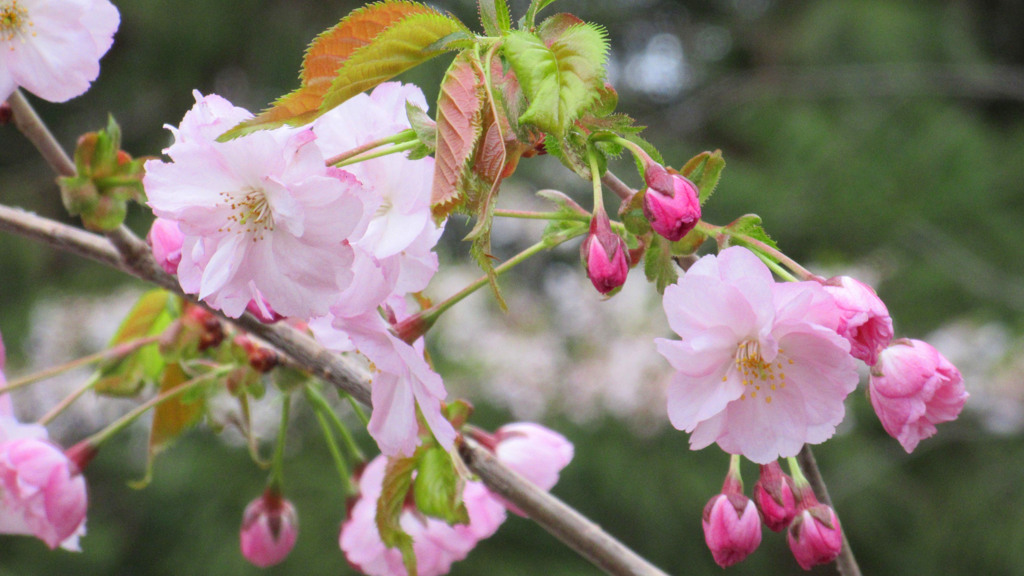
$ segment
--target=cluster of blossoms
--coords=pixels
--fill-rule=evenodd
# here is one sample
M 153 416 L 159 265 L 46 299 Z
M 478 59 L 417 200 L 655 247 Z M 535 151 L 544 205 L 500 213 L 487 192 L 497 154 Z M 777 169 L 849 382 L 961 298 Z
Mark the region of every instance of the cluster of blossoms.
M 84 462 L 67 454 L 48 439 L 47 430 L 41 425 L 21 423 L 16 419 L 9 393 L 0 394 L 0 533 L 37 536 L 51 548 L 59 547 L 77 551 L 79 538 L 85 534 L 85 519 L 87 504 L 86 485 L 80 469 Z M 2 340 L 0 340 L 0 388 L 7 383 L 4 376 L 5 354 Z
M 442 520 L 423 516 L 412 501 L 406 503 L 400 518 L 401 527 L 412 537 L 418 576 L 439 576 L 448 572 L 453 562 L 463 559 L 478 542 L 494 534 L 506 518 L 506 510 L 521 514 L 515 507 L 493 493 L 480 481 L 465 482 L 462 495 L 469 519 L 469 524 L 450 525 Z M 377 501 L 380 496 L 386 460 L 378 456 L 366 466 L 359 479 L 360 495 L 351 508 L 349 517 L 342 527 L 339 542 L 349 562 L 362 572 L 371 576 L 405 576 L 407 572 L 400 551 L 386 547 L 382 541 L 376 523 Z M 529 423 L 515 423 L 503 426 L 492 435 L 477 434 L 478 439 L 503 463 L 544 490 L 549 490 L 556 484 L 561 471 L 573 458 L 573 445 L 562 436 L 544 427 Z
M 678 283 L 667 288 L 663 303 L 670 325 L 682 340 L 657 339 L 658 350 L 676 370 L 668 392 L 668 412 L 673 426 L 691 433 L 691 448 L 699 449 L 715 443 L 730 454 L 741 455 L 763 466 L 755 497 L 762 519 L 773 531 L 789 525 L 789 542 L 800 565 L 806 569 L 815 564 L 830 561 L 839 553 L 841 540 L 834 511 L 817 503 L 808 485 L 798 487 L 795 503 L 791 480 L 784 481 L 776 459 L 794 457 L 804 445 L 820 443 L 830 438 L 845 415 L 844 400 L 859 382 L 855 359 L 870 365 L 869 396 L 884 427 L 909 452 L 936 431 L 935 424 L 956 419 L 968 398 L 959 372 L 932 347 L 920 341 L 894 340 L 892 322 L 885 305 L 870 288 L 846 276 L 825 281 L 776 282 L 767 266 L 747 248 L 732 247 L 698 260 Z M 711 501 L 704 513 L 705 532 L 716 561 L 724 566 L 740 561 L 760 543 L 760 526 L 752 502 L 743 495 L 738 477 L 731 472 L 720 495 Z
M 399 521 L 403 530 L 411 537 L 419 576 L 437 576 L 448 573 L 452 563 L 465 558 L 478 542 L 494 534 L 506 518 L 506 510 L 521 514 L 516 508 L 492 492 L 480 481 L 466 481 L 462 490 L 461 498 L 468 516 L 468 523 L 451 525 L 443 520 L 424 516 L 411 498 L 405 502 Z M 407 572 L 401 551 L 385 545 L 380 535 L 377 515 L 388 459 L 382 455 L 369 462 L 358 475 L 359 495 L 349 507 L 348 517 L 341 527 L 339 545 L 350 563 L 362 573 L 372 576 L 405 576 Z M 477 438 L 502 462 L 541 488 L 548 491 L 556 484 L 561 470 L 573 459 L 573 445 L 562 436 L 544 427 L 530 423 L 514 423 L 499 428 L 493 435 L 477 432 Z M 240 538 L 243 555 L 256 566 L 266 567 L 282 561 L 294 546 L 298 532 L 298 521 L 294 506 L 273 489 L 252 502 L 245 511 Z
M 373 365 L 373 415 L 368 429 L 386 455 L 411 454 L 418 443 L 417 405 L 439 443 L 450 450 L 456 433 L 439 411 L 446 392 L 441 380 L 423 358 L 422 343 L 410 344 L 397 337 L 391 327 L 406 315 L 405 295 L 423 290 L 438 267 L 433 248 L 443 230 L 434 223 L 429 210 L 433 158 L 410 160 L 397 154 L 361 162 L 344 171 L 327 165 L 324 160 L 408 128 L 405 112 L 406 102 L 425 108 L 427 103 L 417 87 L 387 82 L 320 117 L 311 127 L 260 131 L 222 143 L 215 138 L 252 115 L 216 95 L 196 95 L 196 104 L 173 131 L 175 142 L 164 151 L 173 162 L 147 161 L 144 183 L 150 205 L 158 218 L 148 236 L 156 258 L 167 271 L 176 274 L 183 289 L 233 318 L 249 310 L 265 321 L 285 317 L 306 321 L 323 344 L 334 351 L 360 351 Z
M 171 161 L 148 160 L 143 187 L 156 219 L 148 238 L 158 264 L 207 305 L 234 319 L 247 312 L 268 323 L 288 318 L 306 328 L 330 351 L 361 353 L 371 367 L 373 412 L 367 428 L 383 452 L 358 475 L 359 491 L 338 539 L 349 562 L 367 575 L 405 575 L 411 559 L 385 544 L 379 516 L 389 461 L 416 455 L 421 442 L 420 417 L 446 455 L 453 452 L 457 431 L 441 411 L 448 392 L 426 359 L 421 332 L 402 323 L 412 316 L 407 297 L 425 289 L 439 266 L 433 250 L 443 231 L 430 212 L 435 159 L 388 155 L 352 156 L 410 128 L 406 105 L 427 109 L 423 93 L 414 86 L 386 82 L 326 112 L 308 126 L 255 131 L 224 142 L 218 138 L 253 115 L 218 96 L 195 93 L 196 104 L 171 131 L 175 140 L 164 152 Z M 930 345 L 916 340 L 896 340 L 888 310 L 872 289 L 848 277 L 779 283 L 755 252 L 736 246 L 699 260 L 665 291 L 663 305 L 671 327 L 681 340 L 657 339 L 657 348 L 675 370 L 668 392 L 668 413 L 673 426 L 689 433 L 694 450 L 715 444 L 734 457 L 721 492 L 708 502 L 702 517 L 706 541 L 717 563 L 725 567 L 741 561 L 761 543 L 761 523 L 778 532 L 786 528 L 790 548 L 803 569 L 834 560 L 842 549 L 842 533 L 835 511 L 819 502 L 797 466 L 784 475 L 777 461 L 830 438 L 845 415 L 844 400 L 858 385 L 857 359 L 870 366 L 869 397 L 885 429 L 909 452 L 936 432 L 936 424 L 956 419 L 968 398 L 959 371 Z M 107 0 L 0 0 L 0 101 L 21 86 L 47 100 L 64 101 L 89 89 L 119 23 L 119 13 Z M 9 396 L 0 393 L 0 532 L 35 535 L 49 546 L 75 550 L 85 529 L 86 489 L 81 470 L 96 450 L 85 442 L 65 452 L 49 441 L 45 427 L 16 420 Z M 594 157 L 595 204 L 581 252 L 588 278 L 602 295 L 617 292 L 646 247 L 631 252 L 625 239 L 678 243 L 696 229 L 701 220 L 701 187 L 635 148 L 646 186 L 625 202 L 643 213 L 643 232 L 616 232 L 603 206 Z M 401 530 L 410 537 L 419 576 L 443 575 L 518 508 L 472 479 L 459 487 L 468 522 L 454 525 L 422 514 L 411 496 L 398 514 Z M 500 461 L 544 490 L 552 488 L 574 452 L 566 438 L 535 424 L 510 424 L 493 434 L 473 433 Z M 284 560 L 297 540 L 297 511 L 274 484 L 245 510 L 239 539 L 243 555 L 256 566 L 269 566 Z M 201 307 L 188 307 L 175 329 L 195 335 L 199 351 L 219 345 L 224 336 L 218 321 Z M 259 374 L 271 370 L 278 358 L 243 335 L 233 341 Z M 761 466 L 753 500 L 744 495 L 739 473 L 740 455 Z M 4 350 L 0 341 L 0 386 L 4 385 Z M 339 158 L 357 160 L 343 170 Z

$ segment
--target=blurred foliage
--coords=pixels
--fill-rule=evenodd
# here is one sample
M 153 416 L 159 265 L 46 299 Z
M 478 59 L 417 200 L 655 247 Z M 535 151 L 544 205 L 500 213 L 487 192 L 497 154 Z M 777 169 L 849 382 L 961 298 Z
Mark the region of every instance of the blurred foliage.
M 997 319 L 1019 331 L 1024 323 L 1024 88 L 1011 82 L 1024 73 L 1024 10 L 1018 3 L 874 0 L 801 3 L 764 0 L 624 0 L 604 2 L 564 0 L 555 7 L 608 26 L 621 109 L 651 127 L 645 134 L 675 167 L 701 150 L 721 148 L 729 165 L 705 216 L 718 224 L 755 211 L 783 249 L 805 263 L 868 265 L 881 275 L 877 288 L 896 319 L 899 334 L 919 337 L 953 318 Z M 346 506 L 326 451 L 313 433 L 288 460 L 288 491 L 302 518 L 298 547 L 283 565 L 264 571 L 248 566 L 238 552 L 238 527 L 245 504 L 259 493 L 265 480 L 240 447 L 226 447 L 206 432 L 195 432 L 157 461 L 153 485 L 138 493 L 124 485 L 139 475 L 142 449 L 125 439 L 105 449 L 87 472 L 91 502 L 85 554 L 51 552 L 34 539 L 0 537 L 0 574 L 337 574 L 346 569 L 336 541 Z M 857 432 L 848 431 L 817 451 L 845 528 L 866 574 L 1018 574 L 1024 571 L 1024 491 L 1017 472 L 1024 469 L 1022 438 L 985 436 L 970 418 L 948 426 L 909 458 L 881 429 L 862 394 L 849 400 Z M 297 72 L 306 43 L 349 11 L 355 3 L 272 0 L 137 0 L 119 3 L 123 23 L 92 91 L 62 106 L 32 100 L 68 150 L 80 133 L 102 127 L 109 110 L 124 128 L 124 147 L 134 155 L 156 154 L 170 139 L 162 124 L 176 124 L 194 101 L 189 91 L 216 92 L 254 111 L 297 86 Z M 671 574 L 717 574 L 699 528 L 701 507 L 719 488 L 728 459 L 713 449 L 690 454 L 685 434 L 670 431 L 641 439 L 611 420 L 585 426 L 551 423 L 574 441 L 578 454 L 554 492 Z M 5 234 L 0 242 L 0 324 L 11 352 L 20 352 L 32 303 L 56 292 L 101 292 L 124 278 L 95 265 Z M 512 517 L 494 538 L 483 543 L 452 574 L 531 575 L 593 574 L 596 570 L 529 522 Z M 0 127 L 0 201 L 66 221 L 53 176 L 13 127 Z M 782 536 L 766 533 L 762 548 L 730 574 L 797 573 Z M 538 188 L 556 186 L 586 198 L 586 184 L 558 172 L 550 158 L 522 163 L 519 175 Z M 446 58 L 402 76 L 422 84 L 432 101 Z M 472 2 L 436 1 L 478 29 Z M 494 428 L 509 417 L 480 405 L 477 422 Z M 133 211 L 129 222 L 142 233 L 148 224 L 142 210 Z M 627 183 L 640 184 L 628 163 L 616 168 Z M 465 248 L 453 234 L 447 246 L 463 255 Z M 510 1 L 518 15 L 526 2 Z

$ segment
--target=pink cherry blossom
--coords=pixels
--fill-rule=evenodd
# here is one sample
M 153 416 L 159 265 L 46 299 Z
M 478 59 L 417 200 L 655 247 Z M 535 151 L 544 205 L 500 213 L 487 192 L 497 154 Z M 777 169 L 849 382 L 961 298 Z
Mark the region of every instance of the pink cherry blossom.
M 468 524 L 450 526 L 442 520 L 424 516 L 410 508 L 401 512 L 400 523 L 403 530 L 412 537 L 418 576 L 436 576 L 448 573 L 453 562 L 463 559 L 479 541 L 492 535 L 505 519 L 505 511 L 480 482 L 466 482 L 463 498 L 470 520 Z M 381 540 L 375 518 L 386 466 L 386 458 L 378 455 L 363 471 L 359 481 L 360 496 L 350 510 L 348 518 L 342 526 L 338 543 L 349 562 L 362 573 L 372 576 L 407 576 L 399 549 L 386 547 Z
M 320 341 L 329 347 L 333 338 L 341 341 L 345 339 L 373 364 L 371 400 L 373 409 L 367 429 L 385 455 L 412 455 L 420 441 L 416 410 L 417 406 L 438 443 L 447 450 L 453 449 L 456 431 L 441 413 L 441 403 L 448 395 L 441 378 L 424 359 L 422 338 L 415 347 L 399 339 L 391 330 L 387 322 L 374 310 L 360 315 L 334 317 L 330 328 L 342 334 L 331 336 L 321 323 L 311 324 Z
M 525 422 L 507 424 L 497 429 L 493 436 L 493 450 L 498 460 L 543 490 L 550 490 L 557 483 L 561 470 L 570 463 L 574 455 L 574 447 L 564 436 L 538 424 Z M 519 515 L 524 515 L 517 507 L 504 499 L 500 499 L 509 510 Z
M 177 274 L 182 288 L 234 318 L 242 314 L 249 302 L 262 296 L 268 306 L 281 315 L 305 318 L 325 314 L 352 280 L 353 252 L 348 240 L 362 217 L 361 186 L 352 174 L 325 166 L 311 130 L 282 129 L 255 133 L 222 143 L 212 138 L 249 114 L 218 97 L 201 98 L 197 93 L 197 103 L 175 131 L 175 143 L 164 151 L 173 162 L 147 161 L 144 182 L 150 205 L 158 217 L 177 221 L 184 238 Z
M 84 93 L 99 74 L 99 60 L 109 49 L 120 21 L 118 10 L 108 0 L 0 0 L 0 102 L 5 100 L 20 86 L 42 98 L 54 102 L 63 102 Z
M 717 564 L 724 568 L 731 566 L 743 560 L 759 546 L 762 538 L 761 524 L 758 512 L 753 502 L 741 493 L 721 493 L 712 498 L 705 506 L 702 516 L 702 525 L 705 535 L 705 540 Z
M 393 154 L 346 166 L 366 187 L 367 193 L 363 197 L 366 208 L 362 225 L 363 235 L 352 241 L 378 259 L 397 258 L 403 273 L 397 288 L 410 292 L 421 290 L 426 284 L 414 269 L 433 268 L 425 274 L 428 281 L 437 267 L 436 256 L 431 251 L 443 231 L 434 221 L 430 209 L 430 202 L 434 165 L 432 156 L 410 161 L 401 154 Z M 376 87 L 371 93 L 357 95 L 319 118 L 312 126 L 325 157 L 331 157 L 376 140 L 391 136 L 409 128 L 406 110 L 406 101 L 422 109 L 427 109 L 426 98 L 416 85 L 387 82 Z
M 690 443 L 694 450 L 716 443 L 724 450 L 764 465 L 780 457 L 795 456 L 804 443 L 819 443 L 829 438 L 845 415 L 844 400 L 858 383 L 855 361 L 849 354 L 849 343 L 836 333 L 840 315 L 832 297 L 817 282 L 775 283 L 768 268 L 747 248 L 735 247 L 702 258 L 690 268 L 679 282 L 665 289 L 663 304 L 671 328 L 681 337 L 679 341 L 656 339 L 658 350 L 676 370 L 668 389 L 668 414 L 675 428 L 691 432 Z
M 814 565 L 830 563 L 837 558 L 842 549 L 842 532 L 838 518 L 831 507 L 821 504 L 817 504 L 808 508 L 804 508 L 793 520 L 787 533 L 787 541 L 792 552 L 799 565 L 805 570 L 810 570 Z
M 268 489 L 264 494 L 250 503 L 245 509 L 240 532 L 240 545 L 243 556 L 251 563 L 259 567 L 268 567 L 281 562 L 288 556 L 295 544 L 298 533 L 298 518 L 293 505 L 279 494 Z
M 33 535 L 44 541 L 51 548 L 62 547 L 77 552 L 79 536 L 84 535 L 87 500 L 85 481 L 77 468 L 59 448 L 43 438 L 22 437 L 0 441 L 0 528 L 0 533 Z
M 871 287 L 847 276 L 832 278 L 824 282 L 824 287 L 834 298 L 841 312 L 841 320 L 838 329 L 839 334 L 845 337 L 851 344 L 851 355 L 863 361 L 870 366 L 875 364 L 879 352 L 890 344 L 893 337 L 893 324 L 887 308 Z
M 900 339 L 881 352 L 876 365 L 872 367 L 869 385 L 870 400 L 886 431 L 900 442 L 908 453 L 912 452 L 920 441 L 935 434 L 937 424 L 954 420 L 958 417 L 968 397 L 960 372 L 937 350 L 923 341 Z

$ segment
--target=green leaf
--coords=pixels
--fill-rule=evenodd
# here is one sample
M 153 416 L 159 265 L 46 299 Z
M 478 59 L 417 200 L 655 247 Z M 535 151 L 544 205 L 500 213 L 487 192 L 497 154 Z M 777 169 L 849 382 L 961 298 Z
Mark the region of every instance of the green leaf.
M 129 396 L 138 393 L 144 384 L 157 381 L 164 369 L 165 363 L 160 352 L 158 343 L 154 342 L 138 349 L 131 354 L 118 360 L 110 360 L 100 363 L 96 376 L 99 379 L 94 388 L 97 393 L 118 396 Z M 158 289 L 145 293 L 130 311 L 109 343 L 110 347 L 138 339 L 161 334 L 178 315 L 177 300 L 171 293 Z
M 651 243 L 646 251 L 644 261 L 645 275 L 649 281 L 654 282 L 659 293 L 664 293 L 665 288 L 678 280 L 678 274 L 675 267 L 669 241 L 657 235 L 652 235 Z
M 734 244 L 752 246 L 748 239 L 750 239 L 762 242 L 773 248 L 778 249 L 776 242 L 767 234 L 763 227 L 761 218 L 755 214 L 747 214 L 735 220 L 724 228 L 724 232 L 732 238 Z M 762 249 L 757 252 L 763 253 Z
M 376 524 L 382 541 L 387 547 L 400 549 L 408 574 L 417 574 L 415 557 L 412 538 L 401 528 L 400 519 L 407 497 L 412 485 L 412 476 L 417 464 L 417 457 L 407 458 L 388 458 L 380 496 L 377 502 Z
M 196 396 L 187 391 L 184 396 L 179 395 L 165 400 L 156 406 L 151 427 L 145 476 L 140 480 L 128 483 L 133 489 L 142 489 L 151 482 L 153 466 L 156 456 L 165 449 L 184 432 L 194 426 L 204 412 L 205 404 L 205 396 L 201 395 Z M 164 371 L 159 393 L 168 392 L 186 383 L 189 379 L 179 363 L 168 364 Z
M 641 191 L 633 195 L 619 207 L 618 214 L 627 231 L 634 235 L 641 236 L 651 231 L 650 223 L 643 211 L 643 203 L 645 192 Z
M 568 215 L 578 215 L 586 217 L 588 221 L 591 215 L 569 196 L 557 190 L 549 189 L 537 191 L 536 195 L 556 204 L 559 208 L 558 212 Z
M 428 59 L 466 40 L 448 37 L 459 32 L 470 33 L 462 23 L 423 4 L 406 1 L 388 1 L 374 3 L 353 11 L 336 25 L 317 36 L 307 49 L 300 74 L 301 85 L 298 89 L 276 100 L 269 109 L 229 130 L 217 140 L 225 141 L 258 130 L 288 125 L 299 126 L 310 122 L 344 100 Z M 378 57 L 382 59 L 380 66 L 375 66 L 373 60 Z M 420 32 L 415 29 L 419 23 L 425 27 Z M 359 88 L 353 91 L 357 86 L 346 84 L 355 80 Z M 419 18 L 412 22 L 404 22 L 411 17 Z M 345 79 L 339 80 L 339 75 L 344 71 Z
M 413 487 L 414 496 L 418 509 L 426 515 L 442 519 L 450 525 L 457 524 L 468 524 L 469 516 L 462 499 L 464 482 L 455 469 L 451 456 L 442 447 L 434 446 L 423 454 L 417 466 L 417 472 Z
M 544 142 L 545 148 L 548 153 L 556 158 L 565 166 L 587 181 L 591 180 L 590 168 L 586 157 L 587 143 L 586 137 L 575 130 L 571 130 L 562 138 L 558 138 L 553 135 L 546 135 Z
M 479 0 L 478 8 L 482 25 L 486 34 L 490 36 L 501 36 L 505 33 L 511 30 L 511 14 L 506 0 Z
M 413 104 L 407 100 L 406 105 L 407 116 L 410 122 L 411 127 L 420 142 L 432 150 L 436 147 L 437 137 L 437 127 L 435 121 L 423 110 Z
M 598 99 L 604 86 L 605 64 L 608 46 L 604 29 L 592 24 L 578 24 L 568 28 L 549 44 L 536 35 L 520 31 L 512 31 L 505 37 L 504 54 L 514 70 L 529 103 L 527 110 L 518 118 L 519 122 L 531 124 L 560 138 L 567 131 L 574 121 Z
M 470 33 L 463 24 L 454 18 L 438 13 L 421 13 L 411 15 L 397 22 L 376 36 L 371 43 L 355 51 L 338 69 L 320 107 L 319 114 L 323 114 L 352 97 L 375 86 L 448 50 L 463 46 L 459 44 L 443 43 L 437 46 L 431 46 L 436 42 L 457 33 Z
M 713 152 L 705 151 L 688 161 L 679 172 L 690 180 L 699 188 L 699 199 L 701 206 L 712 195 L 720 179 L 725 163 L 720 149 Z
M 532 28 L 535 22 L 536 14 L 555 1 L 556 0 L 532 0 L 524 19 L 527 28 Z
M 464 183 L 469 174 L 469 164 L 483 131 L 482 127 L 485 98 L 479 62 L 475 55 L 465 50 L 453 60 L 441 84 L 437 107 L 437 141 L 435 169 L 432 188 L 431 207 L 435 218 L 442 219 L 465 202 Z

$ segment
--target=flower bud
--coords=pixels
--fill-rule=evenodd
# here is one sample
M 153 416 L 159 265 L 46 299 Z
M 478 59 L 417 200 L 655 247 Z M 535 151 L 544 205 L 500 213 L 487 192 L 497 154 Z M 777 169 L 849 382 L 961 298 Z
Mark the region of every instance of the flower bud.
M 923 341 L 902 339 L 895 342 L 879 354 L 878 361 L 872 368 L 869 383 L 869 396 L 873 407 L 887 433 L 896 438 L 908 453 L 912 452 L 920 441 L 937 433 L 936 424 L 955 420 L 959 415 L 968 397 L 960 372 L 937 350 Z
M 643 201 L 643 212 L 655 232 L 671 241 L 677 241 L 681 239 L 694 228 L 700 219 L 701 213 L 698 188 L 689 180 L 678 173 L 672 173 L 657 163 L 652 162 L 647 165 L 644 176 L 647 186 Z
M 712 498 L 703 509 L 702 524 L 706 541 L 716 563 L 724 568 L 740 562 L 758 547 L 761 541 L 761 525 L 757 510 L 753 502 L 741 493 L 721 493 Z
M 602 208 L 598 208 L 591 220 L 590 231 L 581 246 L 581 256 L 586 266 L 587 274 L 595 288 L 602 294 L 608 294 L 623 285 L 628 275 L 629 267 L 627 256 L 628 249 L 622 237 L 612 231 L 610 221 L 606 213 Z
M 22 437 L 0 442 L 0 514 L 4 522 L 0 522 L 0 533 L 33 535 L 44 541 L 51 549 L 61 546 L 71 550 L 78 550 L 78 537 L 83 534 L 87 505 L 86 483 L 78 468 L 59 447 L 42 438 Z
M 805 570 L 809 570 L 816 565 L 832 562 L 842 550 L 842 535 L 840 523 L 833 509 L 827 505 L 817 504 L 802 510 L 794 519 L 790 525 L 787 535 L 787 542 L 799 565 Z
M 251 563 L 259 567 L 268 567 L 283 561 L 293 548 L 297 538 L 298 526 L 297 514 L 292 504 L 273 489 L 268 489 L 262 496 L 254 500 L 246 507 L 243 517 L 240 534 L 240 543 L 243 556 Z
M 176 221 L 161 218 L 157 218 L 153 223 L 146 239 L 151 248 L 155 261 L 169 274 L 176 274 L 181 258 L 181 253 L 184 237 Z
M 796 514 L 796 505 L 793 479 L 782 471 L 778 462 L 774 461 L 766 465 L 760 465 L 760 476 L 754 487 L 754 501 L 761 515 L 761 519 L 768 528 L 775 532 L 779 532 L 788 526 Z
M 893 336 L 893 324 L 887 308 L 871 287 L 847 276 L 831 278 L 824 282 L 824 287 L 833 297 L 840 312 L 841 321 L 836 331 L 851 343 L 851 355 L 871 366 L 876 363 L 879 352 L 891 343 Z

